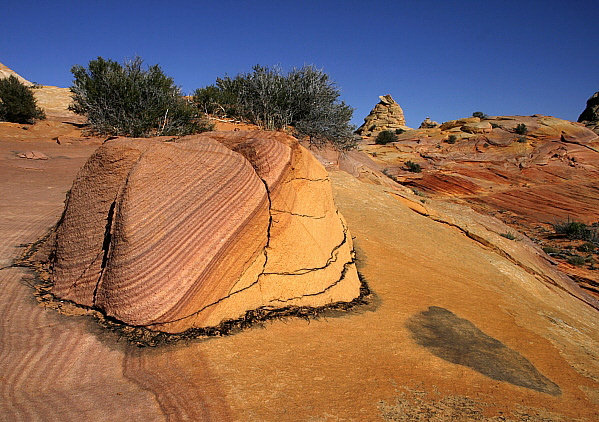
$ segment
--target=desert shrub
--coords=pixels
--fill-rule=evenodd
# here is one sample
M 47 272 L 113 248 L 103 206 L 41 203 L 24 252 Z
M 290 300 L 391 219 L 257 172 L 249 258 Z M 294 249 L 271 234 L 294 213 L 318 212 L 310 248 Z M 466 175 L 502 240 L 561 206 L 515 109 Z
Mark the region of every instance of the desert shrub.
M 399 135 L 405 133 L 405 130 L 401 128 L 399 128 L 395 130 L 395 134 Z
M 595 244 L 594 244 L 591 242 L 586 242 L 583 244 L 578 246 L 576 249 L 581 252 L 594 252 L 596 248 Z
M 450 144 L 455 144 L 457 140 L 458 139 L 456 135 L 449 135 L 448 139 L 444 141 L 447 143 Z
M 0 79 L 0 121 L 5 121 L 24 124 L 31 123 L 36 119 L 45 119 L 45 112 L 37 106 L 37 103 L 31 89 L 18 80 L 15 76 L 11 75 L 7 78 Z
M 521 135 L 526 135 L 526 134 L 528 131 L 528 129 L 526 125 L 522 123 L 521 123 L 517 125 L 514 130 L 516 134 Z
M 570 257 L 567 259 L 567 262 L 571 264 L 571 265 L 580 266 L 584 265 L 587 261 L 585 257 L 579 255 L 575 255 Z
M 493 122 L 491 122 L 491 125 L 493 129 L 501 128 L 502 127 L 498 124 Z
M 375 143 L 379 145 L 385 145 L 389 143 L 397 141 L 397 136 L 394 132 L 389 130 L 386 130 L 381 132 L 376 136 Z
M 568 221 L 566 222 L 559 222 L 554 224 L 553 226 L 556 233 L 564 235 L 571 239 L 580 239 L 585 240 L 590 242 L 594 242 L 599 241 L 599 229 L 593 225 L 588 227 L 585 223 L 574 221 Z
M 526 143 L 527 141 L 527 140 L 526 136 L 521 136 L 517 138 L 517 142 L 520 143 Z
M 311 65 L 307 65 L 299 69 L 295 68 L 285 75 L 277 65 L 271 68 L 256 65 L 251 73 L 241 73 L 234 77 L 217 78 L 216 85 L 195 90 L 194 98 L 200 106 L 207 110 L 219 109 L 230 116 L 243 119 L 269 130 L 281 129 L 292 126 L 297 138 L 307 138 L 312 145 L 322 146 L 328 143 L 339 149 L 346 150 L 356 147 L 356 140 L 353 134 L 355 127 L 349 124 L 354 110 L 338 98 L 341 92 L 327 74 Z
M 480 119 L 484 119 L 489 118 L 487 117 L 489 116 L 484 113 L 479 111 L 475 111 L 477 112 L 472 113 L 472 117 L 479 117 Z
M 415 173 L 420 173 L 422 169 L 421 168 L 420 164 L 410 161 L 406 161 L 405 164 L 408 171 Z
M 142 59 L 137 57 L 122 64 L 100 57 L 90 61 L 87 68 L 76 64 L 71 70 L 74 76 L 74 81 L 71 90 L 73 94 L 73 104 L 68 108 L 78 114 L 85 115 L 92 131 L 101 134 L 141 137 L 163 135 L 183 135 L 208 130 L 208 124 L 200 119 L 200 114 L 195 106 L 182 97 L 180 89 L 175 85 L 173 79 L 165 75 L 158 64 L 144 69 Z
M 559 254 L 560 252 L 560 250 L 554 247 L 548 246 L 542 248 L 543 251 L 548 254 L 551 255 Z
M 511 232 L 507 232 L 505 233 L 501 233 L 500 235 L 505 238 L 511 240 L 515 240 L 517 239 L 516 235 Z

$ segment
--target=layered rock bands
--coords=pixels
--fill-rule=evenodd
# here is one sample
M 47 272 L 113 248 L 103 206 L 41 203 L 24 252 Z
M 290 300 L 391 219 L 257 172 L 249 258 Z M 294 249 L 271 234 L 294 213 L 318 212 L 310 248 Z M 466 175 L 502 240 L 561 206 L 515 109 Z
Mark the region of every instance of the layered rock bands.
M 182 138 L 174 142 L 145 139 L 116 139 L 108 141 L 93 154 L 74 181 L 63 217 L 57 228 L 53 265 L 53 292 L 57 297 L 98 309 L 110 316 L 129 324 L 166 332 L 180 332 L 190 328 L 215 326 L 226 320 L 242 317 L 246 311 L 262 307 L 321 306 L 340 301 L 350 301 L 359 295 L 360 284 L 353 259 L 352 241 L 343 218 L 336 210 L 327 173 L 312 155 L 292 138 L 281 133 L 253 132 L 215 132 Z

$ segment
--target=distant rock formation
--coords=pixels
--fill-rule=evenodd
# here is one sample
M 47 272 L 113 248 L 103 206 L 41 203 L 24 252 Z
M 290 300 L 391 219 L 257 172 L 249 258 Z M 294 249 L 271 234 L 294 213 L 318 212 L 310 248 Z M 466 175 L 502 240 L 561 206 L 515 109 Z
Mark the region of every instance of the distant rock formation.
M 19 81 L 28 86 L 32 86 L 33 84 L 12 70 L 6 66 L 4 64 L 0 63 L 0 79 L 7 78 L 10 76 L 16 76 Z
M 364 119 L 364 123 L 356 131 L 356 133 L 362 136 L 370 136 L 376 133 L 387 130 L 405 129 L 405 119 L 403 111 L 399 104 L 394 101 L 391 95 L 385 95 L 383 96 L 379 96 L 380 101 L 372 110 L 368 116 Z
M 585 109 L 578 118 L 578 122 L 582 123 L 590 129 L 599 134 L 599 92 L 597 92 L 587 100 L 587 104 Z
M 430 119 L 430 117 L 426 117 L 426 118 L 421 124 L 419 128 L 420 129 L 422 129 L 435 128 L 439 126 L 439 123 Z
M 145 139 L 116 139 L 108 141 L 95 152 L 79 173 L 73 185 L 63 217 L 56 230 L 53 272 L 53 292 L 57 297 L 102 310 L 107 315 L 129 324 L 172 333 L 192 328 L 217 326 L 225 320 L 241 318 L 249 310 L 265 307 L 272 309 L 294 306 L 324 306 L 336 301 L 348 302 L 360 295 L 360 284 L 353 259 L 352 239 L 343 218 L 335 208 L 328 174 L 315 158 L 292 137 L 277 132 L 217 132 L 185 137 L 173 142 Z

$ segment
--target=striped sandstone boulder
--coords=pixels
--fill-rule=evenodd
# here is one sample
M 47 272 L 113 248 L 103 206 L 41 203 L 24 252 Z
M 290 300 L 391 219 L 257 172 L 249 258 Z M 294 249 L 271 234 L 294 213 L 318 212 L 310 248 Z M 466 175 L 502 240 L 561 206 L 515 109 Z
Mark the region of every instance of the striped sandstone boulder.
M 292 137 L 277 132 L 213 132 L 181 138 L 174 143 L 151 139 L 115 139 L 106 142 L 91 156 L 74 181 L 63 216 L 57 228 L 53 268 L 53 292 L 57 297 L 95 308 L 125 323 L 171 333 L 220 325 L 223 321 L 242 317 L 246 311 L 263 307 L 278 308 L 289 306 L 322 306 L 333 302 L 350 301 L 359 295 L 360 284 L 353 260 L 352 240 L 343 218 L 336 210 L 327 173 L 317 160 Z

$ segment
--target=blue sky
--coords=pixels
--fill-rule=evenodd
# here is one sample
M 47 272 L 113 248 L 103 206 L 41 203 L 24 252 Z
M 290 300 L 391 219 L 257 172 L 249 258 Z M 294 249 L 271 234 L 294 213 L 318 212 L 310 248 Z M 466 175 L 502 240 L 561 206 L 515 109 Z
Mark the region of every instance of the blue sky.
M 119 61 L 139 55 L 150 65 L 158 64 L 187 93 L 214 82 L 217 77 L 251 71 L 253 65 L 280 65 L 286 70 L 309 63 L 325 70 L 341 89 L 341 98 L 356 109 L 353 122 L 358 125 L 378 101 L 378 95 L 389 94 L 404 108 L 408 126 L 417 127 L 426 116 L 440 122 L 471 115 L 476 110 L 492 115 L 520 115 L 543 114 L 575 121 L 584 108 L 586 100 L 599 89 L 599 4 L 598 0 L 540 1 L 351 1 L 322 0 L 318 1 L 126 1 L 101 0 L 93 1 L 4 1 L 0 8 L 0 61 L 27 79 L 41 84 L 68 87 L 72 82 L 71 67 L 76 64 L 84 65 L 99 56 Z

